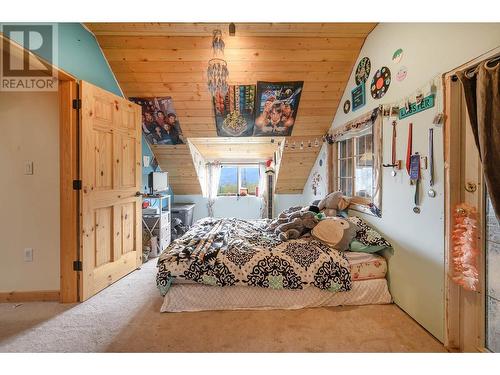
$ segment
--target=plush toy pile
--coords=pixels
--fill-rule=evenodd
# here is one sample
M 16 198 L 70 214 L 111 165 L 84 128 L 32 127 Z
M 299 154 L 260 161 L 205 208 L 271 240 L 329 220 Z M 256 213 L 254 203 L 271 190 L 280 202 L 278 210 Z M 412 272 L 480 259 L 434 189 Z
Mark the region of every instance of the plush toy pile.
M 318 223 L 323 218 L 319 211 L 318 207 L 314 206 L 308 206 L 304 207 L 300 206 L 295 206 L 283 211 L 278 217 L 270 223 L 269 229 L 274 231 L 282 241 L 285 241 L 298 238 L 310 232 Z
M 342 191 L 337 191 L 329 194 L 322 200 L 319 202 L 318 207 L 321 212 L 328 217 L 334 217 L 338 215 L 342 211 L 346 210 L 350 203 L 350 198 L 343 195 Z
M 269 229 L 275 232 L 282 241 L 286 241 L 299 238 L 310 232 L 322 220 L 327 216 L 335 216 L 348 207 L 350 200 L 348 197 L 343 196 L 342 192 L 339 191 L 328 194 L 325 198 L 319 202 L 318 206 L 295 206 L 283 211 L 278 217 L 270 223 Z

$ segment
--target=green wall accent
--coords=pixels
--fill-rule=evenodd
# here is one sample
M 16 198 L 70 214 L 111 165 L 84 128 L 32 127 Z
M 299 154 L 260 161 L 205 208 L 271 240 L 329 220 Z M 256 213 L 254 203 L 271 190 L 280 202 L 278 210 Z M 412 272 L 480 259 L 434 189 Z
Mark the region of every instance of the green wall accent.
M 113 93 L 120 96 L 123 96 L 116 80 L 93 34 L 88 31 L 81 23 L 57 23 L 58 29 L 58 61 L 56 66 L 69 73 L 78 79 L 84 80 Z M 44 56 L 40 56 L 52 63 L 52 56 Z M 0 23 L 0 27 L 4 25 L 11 25 L 16 23 Z
M 118 95 L 123 96 L 114 76 L 94 36 L 79 23 L 58 23 L 59 51 L 59 67 L 79 79 L 87 81 L 95 85 Z

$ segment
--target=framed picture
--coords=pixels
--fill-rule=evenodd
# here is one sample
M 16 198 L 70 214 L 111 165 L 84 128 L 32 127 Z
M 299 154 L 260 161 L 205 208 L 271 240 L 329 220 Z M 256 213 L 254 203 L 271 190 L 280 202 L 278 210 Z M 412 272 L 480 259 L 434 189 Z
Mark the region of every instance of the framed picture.
M 168 145 L 173 145 L 186 143 L 182 132 L 171 97 L 154 97 L 152 98 L 130 98 L 131 101 L 141 106 L 142 110 L 142 132 L 144 136 L 149 144 Z
M 362 82 L 351 91 L 352 99 L 352 111 L 354 111 L 362 107 L 366 104 L 365 87 L 365 82 Z
M 214 109 L 217 135 L 224 137 L 239 137 L 252 136 L 254 129 L 254 119 L 255 99 L 256 85 L 231 85 L 225 97 L 219 95 L 213 98 Z
M 295 82 L 283 82 L 279 83 L 263 82 L 257 82 L 256 115 L 253 136 L 290 136 L 296 119 L 303 85 L 303 81 L 297 81 Z

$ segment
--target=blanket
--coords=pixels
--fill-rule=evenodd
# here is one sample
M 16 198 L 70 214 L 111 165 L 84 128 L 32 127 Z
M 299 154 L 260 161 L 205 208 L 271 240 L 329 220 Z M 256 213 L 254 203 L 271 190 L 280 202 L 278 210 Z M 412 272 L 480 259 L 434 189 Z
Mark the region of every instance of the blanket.
M 347 291 L 351 289 L 351 279 L 349 263 L 344 254 L 314 239 L 300 239 L 283 242 L 268 228 L 270 221 L 266 219 L 260 220 L 244 220 L 233 218 L 206 218 L 200 220 L 187 232 L 181 237 L 173 241 L 158 259 L 157 285 L 162 295 L 166 294 L 171 284 L 176 278 L 194 281 L 198 283 L 222 287 L 237 285 L 278 289 L 301 289 L 311 286 L 332 292 Z

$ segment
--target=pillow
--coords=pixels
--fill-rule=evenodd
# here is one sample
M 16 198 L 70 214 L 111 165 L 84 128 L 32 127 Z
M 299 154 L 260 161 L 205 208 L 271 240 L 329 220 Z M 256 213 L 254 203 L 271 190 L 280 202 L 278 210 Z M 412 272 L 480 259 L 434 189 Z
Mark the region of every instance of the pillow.
M 327 218 L 319 222 L 311 231 L 313 237 L 336 249 L 341 251 L 348 250 L 350 244 L 356 233 L 356 227 L 348 221 L 341 218 L 332 217 L 334 218 Z
M 346 218 L 357 227 L 357 231 L 355 237 L 355 239 L 361 243 L 366 246 L 381 246 L 384 248 L 393 247 L 383 236 L 361 219 L 355 216 L 353 216 Z
M 349 244 L 349 246 L 350 250 L 354 252 L 373 253 L 383 250 L 387 248 L 386 246 L 382 246 L 376 245 L 375 246 L 365 245 L 359 241 L 355 239 Z

